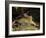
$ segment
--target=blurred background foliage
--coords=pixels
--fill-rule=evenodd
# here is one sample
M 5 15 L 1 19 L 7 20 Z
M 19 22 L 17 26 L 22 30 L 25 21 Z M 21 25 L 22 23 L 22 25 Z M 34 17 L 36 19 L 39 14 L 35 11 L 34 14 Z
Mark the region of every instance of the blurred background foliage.
M 35 8 L 23 7 L 12 7 L 12 20 L 15 20 L 17 16 L 18 17 L 20 15 L 25 14 L 23 13 L 27 13 L 27 10 L 28 12 L 29 10 L 28 15 L 33 17 L 33 19 L 32 17 L 33 21 L 40 22 L 40 8 Z

